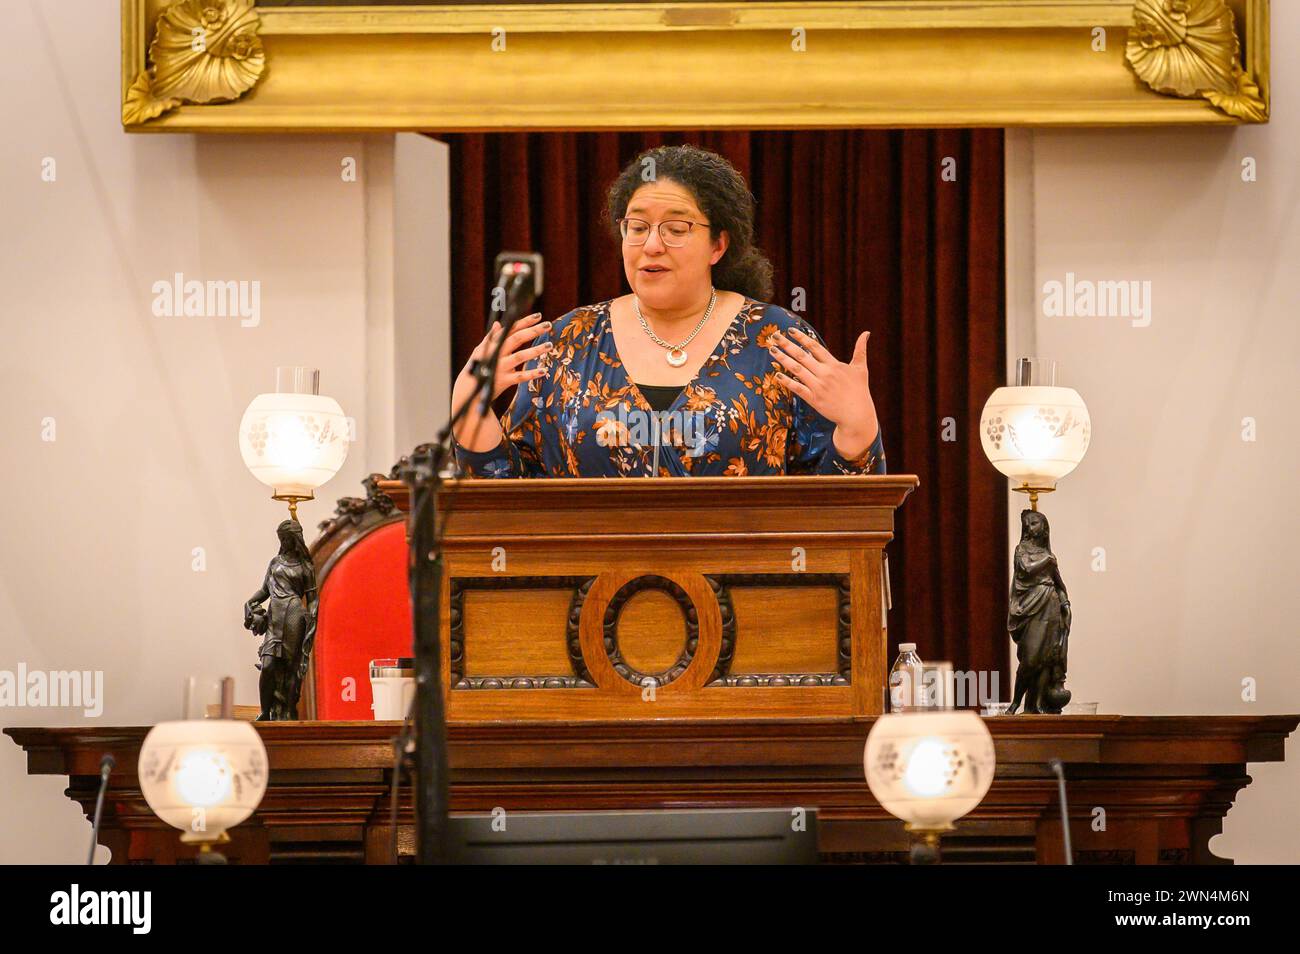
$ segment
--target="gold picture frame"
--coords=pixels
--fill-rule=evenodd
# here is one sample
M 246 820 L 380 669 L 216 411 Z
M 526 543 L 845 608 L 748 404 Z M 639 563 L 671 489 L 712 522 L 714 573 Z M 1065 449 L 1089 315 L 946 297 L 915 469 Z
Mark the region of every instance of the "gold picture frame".
M 1268 121 L 1269 0 L 835 0 L 831 2 L 666 2 L 254 7 L 253 0 L 122 0 L 122 121 L 126 131 L 183 133 L 558 130 L 1228 124 Z

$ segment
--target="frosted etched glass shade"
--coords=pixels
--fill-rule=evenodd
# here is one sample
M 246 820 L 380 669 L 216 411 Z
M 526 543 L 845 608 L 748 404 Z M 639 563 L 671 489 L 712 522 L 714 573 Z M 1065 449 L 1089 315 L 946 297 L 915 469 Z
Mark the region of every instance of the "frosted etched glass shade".
M 139 752 L 138 773 L 142 793 L 153 812 L 164 822 L 185 832 L 187 841 L 216 841 L 226 830 L 246 820 L 258 806 L 267 788 L 268 772 L 266 750 L 256 730 L 249 723 L 224 718 L 159 723 L 149 732 Z
M 952 822 L 974 809 L 988 792 L 994 774 L 995 758 L 992 737 L 980 716 L 968 711 L 890 713 L 877 718 L 868 736 L 864 752 L 864 770 L 869 789 L 885 810 L 917 829 L 942 830 L 951 827 Z
M 309 369 L 287 368 L 279 370 L 280 389 L 275 393 L 259 394 L 249 405 L 240 422 L 239 445 L 244 464 L 258 480 L 274 489 L 276 495 L 310 498 L 313 491 L 333 477 L 345 462 L 348 449 L 348 422 L 339 404 L 332 398 L 315 393 L 318 386 L 318 373 Z
M 1054 490 L 1058 480 L 1073 471 L 1083 458 L 1090 443 L 1091 423 L 1087 408 L 1079 394 L 1071 388 L 1048 386 L 999 387 L 986 402 L 981 416 L 980 433 L 984 452 L 996 469 L 1023 487 Z

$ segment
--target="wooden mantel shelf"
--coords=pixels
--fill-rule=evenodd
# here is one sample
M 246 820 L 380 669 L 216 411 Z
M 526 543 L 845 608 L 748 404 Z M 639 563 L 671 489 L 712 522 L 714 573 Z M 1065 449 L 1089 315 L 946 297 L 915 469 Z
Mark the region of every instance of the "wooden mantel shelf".
M 711 807 L 817 807 L 821 853 L 827 861 L 899 861 L 906 855 L 906 834 L 872 797 L 862 777 L 861 752 L 873 718 L 780 720 L 666 720 L 639 723 L 453 724 L 448 728 L 453 812 L 562 811 Z M 1222 863 L 1207 848 L 1238 792 L 1248 784 L 1247 763 L 1284 760 L 1285 739 L 1300 725 L 1300 714 L 1248 716 L 1014 716 L 986 720 L 995 741 L 998 769 L 990 794 L 945 842 L 945 860 L 1062 862 L 1055 782 L 1047 763 L 1054 757 L 1065 762 L 1076 860 L 1081 863 Z M 387 797 L 395 723 L 298 722 L 256 725 L 268 749 L 271 780 L 261 807 L 251 820 L 232 831 L 231 859 L 246 861 L 385 861 L 390 837 Z M 172 861 L 187 855 L 172 832 L 153 816 L 138 789 L 135 760 L 148 727 L 7 728 L 4 732 L 27 751 L 29 774 L 69 775 L 68 795 L 92 813 L 102 753 L 111 752 L 118 761 L 106 801 L 102 839 L 117 861 Z M 404 857 L 411 849 L 410 788 L 403 788 L 398 840 Z M 1106 832 L 1092 831 L 1093 808 L 1106 808 Z

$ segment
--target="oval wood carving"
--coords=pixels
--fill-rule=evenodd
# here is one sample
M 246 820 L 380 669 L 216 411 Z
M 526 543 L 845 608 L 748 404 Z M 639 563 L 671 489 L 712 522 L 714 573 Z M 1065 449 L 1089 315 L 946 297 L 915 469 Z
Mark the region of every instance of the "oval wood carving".
M 639 694 L 648 689 L 694 690 L 714 680 L 717 667 L 724 665 L 722 612 L 714 586 L 700 574 L 644 574 L 622 571 L 600 574 L 583 593 L 575 594 L 575 611 L 578 616 L 577 646 L 570 640 L 570 656 L 576 666 L 581 664 L 580 678 L 588 679 L 601 689 Z M 618 646 L 617 633 L 618 615 L 629 598 L 647 588 L 660 589 L 672 596 L 682 609 L 687 628 L 687 638 L 682 654 L 673 666 L 661 673 L 640 673 L 625 662 Z M 734 632 L 728 643 L 727 664 L 734 641 Z

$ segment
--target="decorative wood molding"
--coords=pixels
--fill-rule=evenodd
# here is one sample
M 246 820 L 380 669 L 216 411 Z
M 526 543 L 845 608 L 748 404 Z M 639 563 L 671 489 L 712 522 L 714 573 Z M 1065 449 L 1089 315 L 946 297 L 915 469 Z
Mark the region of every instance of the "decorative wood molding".
M 319 524 L 320 538 L 326 538 L 336 533 L 345 526 L 358 526 L 365 522 L 367 517 L 373 513 L 381 518 L 390 516 L 396 509 L 395 501 L 379 487 L 379 482 L 385 479 L 382 474 L 372 473 L 361 482 L 367 494 L 364 498 L 356 497 L 346 497 L 338 498 L 334 515 Z
M 908 865 L 910 861 L 909 853 L 905 851 L 857 851 L 855 852 L 819 852 L 819 859 L 822 864 L 885 865 Z M 1024 863 L 1033 863 L 1033 838 L 1021 838 L 1022 842 L 1028 843 L 1027 856 L 1028 860 L 1018 859 Z M 979 863 L 989 863 L 986 859 L 980 858 Z M 950 865 L 952 859 L 945 859 Z
M 595 686 L 594 681 L 583 658 L 580 627 L 582 608 L 597 577 L 591 576 L 584 579 L 575 589 L 569 612 L 566 628 L 566 647 L 572 669 L 580 685 L 587 686 Z
M 382 474 L 372 473 L 361 482 L 367 493 L 364 498 L 351 496 L 338 498 L 334 515 L 319 523 L 317 536 L 310 546 L 319 584 L 323 584 L 325 578 L 344 552 L 370 531 L 388 523 L 405 519 L 405 514 L 399 511 L 394 500 L 378 486 L 384 478 Z
M 1090 850 L 1079 849 L 1075 851 L 1074 863 L 1080 865 L 1136 865 L 1136 852 L 1130 849 Z
M 712 574 L 705 577 L 726 599 L 726 607 L 723 612 L 725 627 L 729 613 L 734 621 L 734 611 L 730 595 L 731 588 L 738 586 L 811 586 L 835 587 L 837 591 L 837 615 L 836 650 L 838 671 L 833 673 L 788 673 L 731 675 L 724 673 L 709 684 L 732 687 L 847 686 L 851 684 L 852 657 L 852 630 L 851 577 L 847 574 L 820 574 L 814 573 L 766 574 L 751 573 L 747 574 Z
M 507 676 L 463 677 L 452 688 L 459 690 L 545 689 L 570 689 L 593 688 L 575 676 Z
M 513 521 L 499 517 L 503 512 L 530 513 L 529 540 L 553 535 L 572 540 L 645 540 L 689 524 L 695 537 L 706 534 L 751 541 L 757 534 L 767 539 L 806 539 L 807 533 L 859 542 L 892 538 L 892 517 L 878 513 L 881 508 L 897 509 L 920 482 L 914 475 L 809 475 L 773 477 L 692 477 L 690 495 L 679 495 L 675 512 L 681 516 L 670 524 L 653 513 L 666 490 L 677 491 L 681 486 L 681 478 L 661 477 L 601 481 L 601 507 L 618 514 L 639 513 L 639 521 L 597 520 L 575 528 L 567 511 L 591 505 L 590 478 L 509 479 L 505 480 L 464 479 L 444 481 L 438 504 L 439 512 L 454 512 L 457 532 L 452 544 L 513 541 L 514 537 L 502 537 L 502 531 L 514 529 Z M 763 488 L 763 502 L 770 510 L 750 512 L 745 527 L 734 529 L 717 514 L 735 506 L 737 495 L 751 492 L 753 488 Z M 391 498 L 400 510 L 409 511 L 409 490 L 400 480 L 378 480 L 377 489 Z M 785 509 L 808 510 L 810 495 L 816 498 L 815 513 L 805 514 L 805 529 L 791 533 Z M 474 533 L 460 531 L 466 522 L 474 524 Z
M 862 779 L 862 751 L 874 719 L 802 719 L 747 721 L 450 724 L 448 734 L 451 809 L 456 812 L 594 811 L 626 809 L 818 806 L 817 832 L 824 861 L 896 862 L 909 843 L 902 824 L 880 808 Z M 1208 848 L 1240 790 L 1250 784 L 1247 763 L 1283 761 L 1286 740 L 1300 718 L 1296 714 L 1257 716 L 1013 716 L 987 719 L 998 761 L 988 796 L 944 840 L 944 863 L 1007 861 L 1063 862 L 1056 781 L 1047 762 L 1061 757 L 1071 786 L 1071 833 L 1078 863 L 1223 864 Z M 386 861 L 392 834 L 387 811 L 396 722 L 263 722 L 254 725 L 266 746 L 271 779 L 255 816 L 234 829 L 226 853 L 234 862 Z M 4 732 L 26 751 L 28 774 L 69 776 L 66 792 L 90 818 L 95 808 L 102 754 L 112 750 L 117 760 L 104 807 L 100 842 L 112 849 L 112 863 L 163 863 L 193 857 L 173 830 L 152 814 L 139 790 L 138 755 L 148 727 L 81 726 L 65 728 L 13 727 Z M 407 786 L 399 808 L 398 846 L 410 843 L 414 816 Z M 1125 822 L 1094 831 L 1089 806 L 1099 804 Z
M 604 641 L 609 661 L 615 672 L 632 685 L 662 687 L 674 682 L 687 670 L 694 659 L 699 636 L 698 616 L 690 597 L 682 587 L 668 578 L 655 574 L 647 574 L 628 581 L 614 593 L 606 605 L 603 620 Z M 657 590 L 665 593 L 676 603 L 685 624 L 685 639 L 679 658 L 668 669 L 654 673 L 643 673 L 628 664 L 624 658 L 619 639 L 619 620 L 623 608 L 633 596 L 649 590 Z M 730 612 L 730 601 L 723 602 L 723 591 L 716 581 L 705 576 L 721 611 L 723 624 L 718 657 L 708 681 L 709 685 L 725 677 L 733 655 L 735 642 L 734 612 Z M 581 647 L 579 639 L 577 647 L 580 663 Z M 575 640 L 570 640 L 571 656 Z
M 570 3 L 253 7 L 247 0 L 122 0 L 123 126 L 131 132 L 308 132 L 765 128 L 1220 124 L 1268 120 L 1269 0 L 842 0 L 718 2 Z M 201 29 L 205 10 L 219 12 L 230 25 L 201 53 L 189 49 L 190 30 Z M 641 65 L 652 52 L 656 70 L 674 79 L 647 98 Z
M 464 604 L 467 590 L 550 589 L 573 588 L 566 639 L 572 656 L 572 647 L 578 639 L 578 618 L 585 595 L 596 578 L 592 576 L 533 576 L 505 577 L 454 577 L 449 580 L 449 642 L 448 646 L 450 685 L 454 690 L 551 689 L 593 688 L 595 684 L 580 662 L 581 650 L 572 674 L 525 674 L 466 677 Z
M 597 685 L 584 656 L 580 625 L 584 606 L 597 576 L 452 577 L 448 583 L 448 662 L 450 686 L 455 690 L 564 689 L 592 689 Z M 850 574 L 787 573 L 750 573 L 746 574 L 701 574 L 711 590 L 721 621 L 719 650 L 705 685 L 732 688 L 850 686 L 852 679 L 852 629 L 851 578 Z M 645 574 L 626 581 L 605 603 L 600 621 L 605 659 L 616 674 L 631 685 L 642 688 L 652 684 L 656 688 L 668 686 L 682 676 L 694 661 L 699 638 L 699 613 L 686 591 L 674 581 L 656 574 Z M 838 670 L 834 672 L 749 673 L 731 676 L 730 669 L 736 648 L 736 615 L 732 597 L 733 587 L 790 587 L 794 586 L 835 588 L 837 600 L 835 641 Z M 572 674 L 525 673 L 466 676 L 465 595 L 470 590 L 566 589 L 573 588 L 566 624 L 565 641 Z M 650 589 L 666 593 L 680 609 L 685 636 L 681 654 L 669 669 L 652 673 L 641 672 L 626 662 L 621 651 L 618 626 L 622 610 L 632 597 Z

